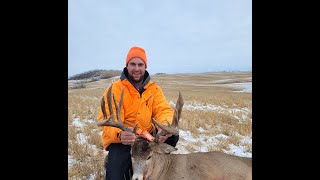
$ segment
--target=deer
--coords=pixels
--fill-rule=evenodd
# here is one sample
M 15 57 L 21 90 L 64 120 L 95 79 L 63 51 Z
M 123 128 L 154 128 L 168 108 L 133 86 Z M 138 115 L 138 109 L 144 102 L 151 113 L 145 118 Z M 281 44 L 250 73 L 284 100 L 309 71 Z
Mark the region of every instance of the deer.
M 153 123 L 162 129 L 161 133 L 155 134 L 153 130 L 154 141 L 150 141 L 138 135 L 135 142 L 131 148 L 131 155 L 133 172 L 132 179 L 135 180 L 156 180 L 179 179 L 192 180 L 196 179 L 209 180 L 252 180 L 252 158 L 240 157 L 224 153 L 219 151 L 201 152 L 195 152 L 187 154 L 170 154 L 174 151 L 178 150 L 178 149 L 167 144 L 158 142 L 159 137 L 167 134 L 178 135 L 179 133 L 179 122 L 184 102 L 180 90 L 178 98 L 174 111 L 173 119 L 171 125 L 168 121 L 166 126 L 158 122 L 156 119 L 152 118 Z M 101 105 L 105 119 L 102 122 L 98 122 L 98 126 L 110 126 L 120 128 L 121 130 L 135 133 L 137 124 L 135 124 L 133 130 L 130 129 L 124 126 L 120 117 L 120 113 L 123 99 L 123 88 L 120 97 L 119 105 L 117 103 L 113 94 L 113 98 L 116 108 L 117 121 L 115 121 L 112 106 L 111 94 L 112 84 L 107 93 L 107 102 L 109 107 L 110 117 L 106 117 L 104 97 L 102 98 Z

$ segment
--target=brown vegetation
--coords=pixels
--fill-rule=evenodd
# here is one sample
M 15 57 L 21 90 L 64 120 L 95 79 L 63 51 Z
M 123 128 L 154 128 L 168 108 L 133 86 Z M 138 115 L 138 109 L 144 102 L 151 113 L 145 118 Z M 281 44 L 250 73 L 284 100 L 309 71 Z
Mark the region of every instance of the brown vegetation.
M 236 73 L 228 72 L 217 73 L 182 74 L 161 74 L 150 77 L 151 79 L 159 84 L 162 88 L 168 102 L 175 102 L 177 97 L 178 91 L 181 90 L 185 101 L 185 105 L 181 115 L 180 125 L 180 129 L 184 131 L 190 131 L 194 137 L 198 137 L 205 136 L 208 141 L 210 136 L 215 136 L 221 134 L 230 138 L 216 138 L 219 143 L 212 143 L 204 149 L 202 142 L 193 143 L 186 143 L 185 137 L 181 137 L 176 148 L 183 148 L 192 152 L 202 150 L 206 150 L 211 151 L 215 150 L 220 151 L 228 151 L 231 144 L 244 146 L 247 152 L 252 152 L 252 143 L 241 143 L 242 137 L 252 137 L 252 117 L 252 94 L 235 92 L 237 89 L 227 85 L 231 82 L 249 82 L 253 79 L 251 72 L 238 72 Z M 101 129 L 96 126 L 98 113 L 100 105 L 100 98 L 104 91 L 115 79 L 109 78 L 85 83 L 86 88 L 74 89 L 68 88 L 68 151 L 69 159 L 68 179 L 87 179 L 94 176 L 94 179 L 103 179 L 104 174 L 103 169 L 103 163 L 107 152 L 102 149 L 101 138 Z M 207 109 L 193 109 L 189 107 L 204 107 L 202 106 L 210 107 Z M 221 109 L 209 109 L 213 106 L 221 107 Z M 69 80 L 69 87 L 73 86 L 73 82 Z M 204 132 L 198 130 L 203 127 Z M 182 145 L 183 141 L 187 145 Z

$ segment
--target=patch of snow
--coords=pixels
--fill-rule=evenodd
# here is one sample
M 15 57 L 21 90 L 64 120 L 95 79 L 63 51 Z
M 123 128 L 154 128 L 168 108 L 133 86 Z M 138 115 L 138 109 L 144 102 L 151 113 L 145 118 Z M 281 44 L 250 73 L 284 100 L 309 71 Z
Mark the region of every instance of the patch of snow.
M 79 144 L 85 144 L 87 141 L 86 135 L 85 135 L 82 133 L 78 133 L 76 136 L 77 140 L 75 141 Z
M 75 162 L 77 161 L 73 159 L 71 155 L 68 155 L 68 168 L 72 167 Z
M 205 135 L 201 135 L 196 138 L 195 139 L 190 131 L 186 131 L 180 130 L 179 133 L 180 138 L 178 142 L 176 148 L 179 149 L 171 154 L 185 154 L 192 153 L 186 147 L 193 148 L 195 153 L 196 152 L 208 152 L 211 145 L 212 146 L 218 145 L 221 140 L 229 138 L 230 137 L 223 134 L 218 134 L 214 136 L 210 135 L 209 136 Z M 249 152 L 246 152 L 244 145 L 248 144 L 252 144 L 252 140 L 251 138 L 247 136 L 243 136 L 241 141 L 241 145 L 237 146 L 233 145 L 234 144 L 229 145 L 230 150 L 223 150 L 225 153 L 243 157 L 250 157 L 253 155 Z M 199 131 L 206 131 L 202 128 L 198 128 L 199 132 L 202 133 Z
M 241 146 L 235 146 L 234 144 L 230 144 L 229 146 L 230 150 L 224 150 L 225 153 L 230 154 L 237 156 L 244 157 L 252 157 L 252 153 L 248 152 L 245 151 L 245 147 L 240 145 Z
M 225 139 L 226 139 L 230 137 L 223 134 L 219 134 L 217 135 L 216 135 L 213 137 Z
M 92 119 L 86 119 L 84 120 L 83 121 L 90 124 L 95 123 L 97 122 Z
M 82 122 L 81 123 L 79 118 L 74 118 L 72 122 L 72 125 L 79 128 L 82 128 L 84 125 Z
M 205 130 L 201 127 L 197 129 L 199 130 L 198 131 L 202 133 L 206 131 L 207 130 Z
M 243 90 L 235 91 L 236 92 L 241 92 L 252 93 L 252 82 L 246 82 L 242 83 L 236 83 L 226 84 L 226 86 L 230 86 L 242 89 Z

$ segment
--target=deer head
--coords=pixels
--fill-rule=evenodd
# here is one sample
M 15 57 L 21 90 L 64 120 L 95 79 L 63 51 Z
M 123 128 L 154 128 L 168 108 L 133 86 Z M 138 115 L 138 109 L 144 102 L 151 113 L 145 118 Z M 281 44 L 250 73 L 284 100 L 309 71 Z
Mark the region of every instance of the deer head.
M 177 150 L 177 148 L 171 146 L 165 143 L 158 143 L 159 137 L 167 134 L 178 135 L 179 131 L 178 125 L 180 118 L 182 109 L 184 102 L 180 90 L 179 95 L 176 105 L 171 125 L 167 120 L 167 126 L 163 125 L 153 118 L 152 121 L 162 129 L 162 131 L 154 136 L 156 137 L 154 141 L 150 142 L 144 139 L 145 138 L 138 137 L 132 147 L 131 151 L 132 165 L 134 174 L 132 180 L 139 180 L 147 177 L 152 173 L 153 167 L 157 165 L 154 164 L 154 158 L 156 158 L 161 154 L 168 154 L 172 152 Z

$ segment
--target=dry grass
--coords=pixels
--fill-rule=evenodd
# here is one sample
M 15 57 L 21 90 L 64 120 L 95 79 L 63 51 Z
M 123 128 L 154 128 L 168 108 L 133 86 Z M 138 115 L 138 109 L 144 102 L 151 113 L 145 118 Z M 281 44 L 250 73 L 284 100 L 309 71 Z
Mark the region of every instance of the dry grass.
M 227 72 L 223 73 L 182 74 L 181 74 L 165 74 L 152 76 L 151 79 L 159 84 L 162 88 L 167 100 L 175 103 L 177 99 L 179 90 L 181 90 L 185 104 L 200 105 L 204 106 L 209 105 L 213 105 L 227 109 L 222 111 L 214 110 L 199 110 L 189 109 L 184 107 L 180 124 L 181 130 L 192 132 L 193 138 L 204 136 L 214 136 L 220 134 L 228 136 L 230 138 L 218 138 L 218 143 L 207 146 L 209 151 L 218 151 L 229 150 L 229 144 L 243 145 L 248 152 L 252 152 L 252 147 L 251 143 L 241 143 L 241 136 L 252 136 L 252 117 L 251 113 L 252 109 L 252 93 L 238 93 L 233 91 L 237 89 L 226 85 L 229 83 L 238 82 L 251 82 L 252 78 L 252 73 L 231 73 Z M 102 148 L 101 137 L 101 129 L 96 126 L 97 118 L 99 110 L 100 100 L 105 89 L 115 79 L 111 78 L 92 82 L 85 83 L 86 88 L 78 89 L 68 89 L 68 154 L 74 162 L 69 168 L 68 173 L 68 179 L 103 179 L 104 170 L 103 163 L 106 153 Z M 203 144 L 200 142 L 189 144 L 185 147 L 189 152 L 194 152 L 203 149 Z M 236 111 L 231 109 L 245 109 L 242 111 Z M 198 130 L 200 127 L 204 129 L 204 133 Z M 185 141 L 184 137 L 180 137 L 180 141 Z M 72 80 L 68 85 L 73 87 Z M 80 125 L 74 122 L 82 123 Z

